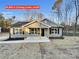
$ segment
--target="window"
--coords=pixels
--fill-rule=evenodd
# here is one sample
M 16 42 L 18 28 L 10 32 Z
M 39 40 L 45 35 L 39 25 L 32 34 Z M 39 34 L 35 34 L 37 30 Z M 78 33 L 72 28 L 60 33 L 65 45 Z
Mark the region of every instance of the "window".
M 55 29 L 55 34 L 58 33 L 58 29 Z
M 37 34 L 37 29 L 35 27 L 35 34 Z
M 37 34 L 40 34 L 40 30 L 39 27 L 37 32 L 39 33 Z
M 58 34 L 59 34 L 59 28 L 51 28 L 51 34 L 55 34 L 53 33 Z
M 21 35 L 22 33 L 22 29 L 19 29 L 20 33 Z
M 13 34 L 22 34 L 22 29 L 18 28 L 13 28 Z
M 30 30 L 30 34 L 34 34 L 34 29 L 31 28 Z
M 40 29 L 38 28 L 35 29 L 35 34 L 40 34 Z
M 59 33 L 59 27 L 58 29 L 58 35 Z
M 18 34 L 18 29 L 15 29 L 16 34 Z
M 51 29 L 51 34 L 55 33 L 54 32 L 54 29 Z
M 30 34 L 40 34 L 40 29 L 38 28 L 30 28 Z

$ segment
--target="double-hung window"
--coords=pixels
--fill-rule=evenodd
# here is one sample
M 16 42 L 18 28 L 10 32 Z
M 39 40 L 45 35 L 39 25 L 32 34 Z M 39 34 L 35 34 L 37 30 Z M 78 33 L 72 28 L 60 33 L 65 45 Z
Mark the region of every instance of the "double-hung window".
M 38 28 L 30 28 L 30 34 L 40 34 L 40 29 Z
M 51 28 L 51 34 L 59 34 L 59 28 Z
M 30 30 L 30 34 L 34 34 L 34 29 L 31 28 Z

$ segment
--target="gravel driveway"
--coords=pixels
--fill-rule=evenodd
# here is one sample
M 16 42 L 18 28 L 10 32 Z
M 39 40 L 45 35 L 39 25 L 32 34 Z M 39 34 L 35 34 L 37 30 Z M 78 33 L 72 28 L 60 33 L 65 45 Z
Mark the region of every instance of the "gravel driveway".
M 79 37 L 66 37 L 63 39 L 52 39 L 51 42 L 45 43 L 18 43 L 14 44 L 8 43 L 10 44 L 6 43 L 8 44 L 0 44 L 0 59 L 79 59 Z

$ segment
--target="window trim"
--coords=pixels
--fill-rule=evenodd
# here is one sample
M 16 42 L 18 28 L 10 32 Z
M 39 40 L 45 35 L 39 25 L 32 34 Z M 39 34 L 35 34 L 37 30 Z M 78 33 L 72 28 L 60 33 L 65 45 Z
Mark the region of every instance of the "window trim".
M 28 28 L 30 29 L 30 34 L 38 34 L 39 36 L 40 32 L 40 29 L 39 28 Z M 32 29 L 34 30 L 32 32 L 31 29 Z
M 59 34 L 59 28 L 51 28 L 50 33 L 51 34 Z

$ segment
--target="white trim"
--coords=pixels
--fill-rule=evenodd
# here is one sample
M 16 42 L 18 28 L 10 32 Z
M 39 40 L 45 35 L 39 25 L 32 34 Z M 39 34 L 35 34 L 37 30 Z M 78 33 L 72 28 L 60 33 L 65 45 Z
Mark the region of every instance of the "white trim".
M 36 22 L 36 20 L 33 21 L 22 26 L 21 27 L 27 26 L 28 25 L 34 22 Z
M 36 20 L 34 21 L 33 21 L 29 23 L 22 26 L 22 27 L 30 25 L 31 23 L 36 22 L 40 23 L 48 27 L 52 27 L 44 23 L 40 22 Z

